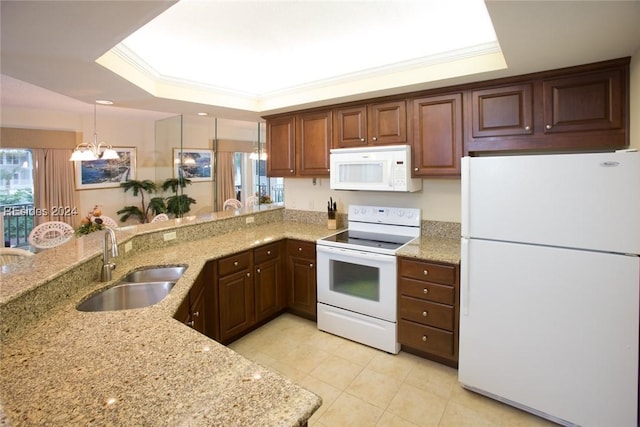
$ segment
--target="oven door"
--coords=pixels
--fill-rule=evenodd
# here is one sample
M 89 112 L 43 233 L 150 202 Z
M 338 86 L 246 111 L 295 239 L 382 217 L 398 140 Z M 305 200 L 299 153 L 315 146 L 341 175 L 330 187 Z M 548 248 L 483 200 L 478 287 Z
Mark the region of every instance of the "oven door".
M 396 323 L 396 255 L 386 255 L 351 249 L 337 248 L 317 245 L 317 292 L 318 302 L 388 321 Z

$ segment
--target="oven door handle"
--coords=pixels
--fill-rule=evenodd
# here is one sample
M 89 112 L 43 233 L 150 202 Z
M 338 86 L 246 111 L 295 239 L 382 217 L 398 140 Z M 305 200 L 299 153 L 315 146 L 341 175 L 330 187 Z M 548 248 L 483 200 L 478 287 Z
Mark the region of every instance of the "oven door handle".
M 339 248 L 323 246 L 317 245 L 317 252 L 320 252 L 347 255 L 356 258 L 365 260 L 380 261 L 384 261 L 395 260 L 395 255 L 390 255 L 374 253 L 362 251 L 355 249 L 351 249 Z

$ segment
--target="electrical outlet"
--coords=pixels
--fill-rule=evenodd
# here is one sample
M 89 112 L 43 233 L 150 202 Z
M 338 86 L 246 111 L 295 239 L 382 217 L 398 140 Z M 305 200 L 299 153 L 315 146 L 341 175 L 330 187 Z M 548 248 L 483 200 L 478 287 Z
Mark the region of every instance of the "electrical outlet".
M 131 241 L 125 243 L 124 248 L 125 253 L 126 253 L 133 249 L 132 248 L 133 245 Z
M 246 217 L 246 224 L 254 223 L 254 217 L 252 216 L 248 216 L 250 217 Z
M 175 231 L 173 232 L 164 233 L 163 237 L 165 242 L 168 241 L 176 239 L 176 233 Z

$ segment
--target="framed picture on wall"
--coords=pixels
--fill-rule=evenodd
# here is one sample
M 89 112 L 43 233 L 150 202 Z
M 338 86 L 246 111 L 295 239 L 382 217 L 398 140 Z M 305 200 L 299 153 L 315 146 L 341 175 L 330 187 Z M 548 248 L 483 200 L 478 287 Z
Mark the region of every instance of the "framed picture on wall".
M 213 159 L 213 150 L 202 149 L 178 148 L 173 148 L 174 178 L 180 177 L 181 175 L 193 182 L 204 181 L 212 181 Z
M 136 157 L 136 152 L 135 147 L 112 147 L 119 154 L 119 159 L 107 160 L 75 161 L 75 178 L 76 186 L 77 190 L 96 189 L 114 187 L 119 187 L 121 182 L 129 180 L 135 179 Z

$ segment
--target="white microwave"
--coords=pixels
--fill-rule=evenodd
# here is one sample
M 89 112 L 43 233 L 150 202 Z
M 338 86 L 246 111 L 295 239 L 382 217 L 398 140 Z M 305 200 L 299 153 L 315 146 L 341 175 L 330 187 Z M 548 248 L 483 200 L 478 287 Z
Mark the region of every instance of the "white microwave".
M 383 146 L 333 149 L 330 152 L 330 188 L 336 190 L 390 191 L 395 192 L 414 192 L 422 189 L 422 178 L 411 178 L 411 147 L 407 145 L 389 145 Z

